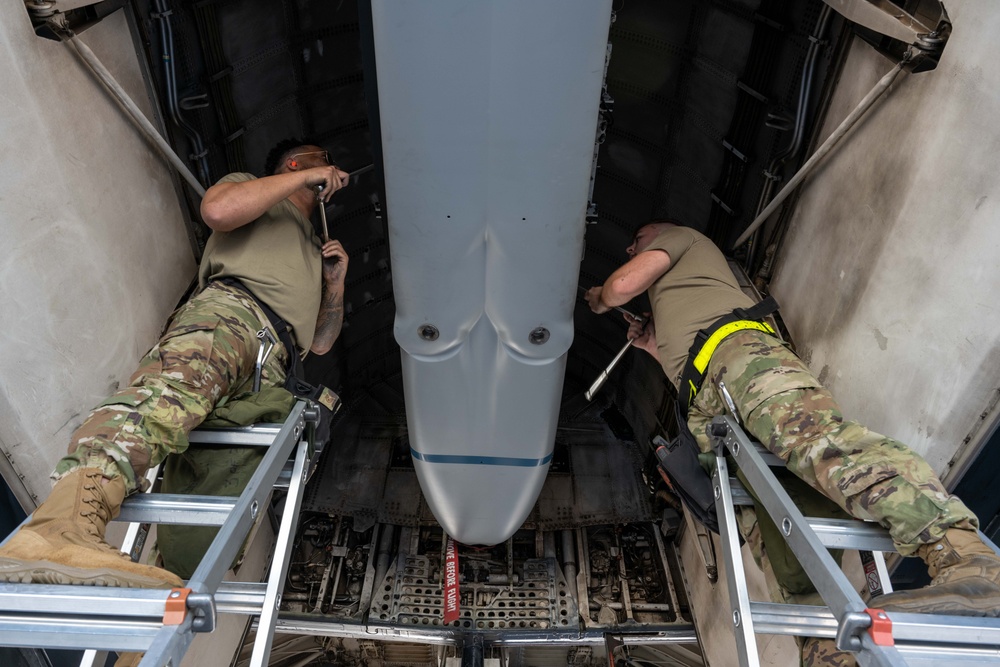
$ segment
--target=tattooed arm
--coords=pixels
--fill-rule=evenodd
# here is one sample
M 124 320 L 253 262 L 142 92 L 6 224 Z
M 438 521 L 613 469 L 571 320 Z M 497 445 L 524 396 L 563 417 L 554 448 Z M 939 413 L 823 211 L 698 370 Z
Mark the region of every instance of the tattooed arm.
M 323 284 L 322 295 L 311 352 L 321 355 L 329 352 L 340 333 L 343 321 L 343 307 L 344 285 L 348 264 L 348 257 L 339 241 L 331 240 L 322 246 L 323 264 Z

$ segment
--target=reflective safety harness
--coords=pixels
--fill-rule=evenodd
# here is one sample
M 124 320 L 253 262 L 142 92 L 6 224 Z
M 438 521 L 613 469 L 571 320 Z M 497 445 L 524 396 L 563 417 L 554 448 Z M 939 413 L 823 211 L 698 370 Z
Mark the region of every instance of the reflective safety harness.
M 688 411 L 702 385 L 712 356 L 722 341 L 734 333 L 744 330 L 756 330 L 775 335 L 774 329 L 760 319 L 777 310 L 777 302 L 770 296 L 748 309 L 737 309 L 721 317 L 708 327 L 697 333 L 682 374 L 675 408 L 678 436 L 669 441 L 657 435 L 653 440 L 656 455 L 667 482 L 696 519 L 714 532 L 719 533 L 714 494 L 710 477 L 698 459 L 699 450 L 696 439 L 687 426 Z
M 760 320 L 766 316 L 776 311 L 779 306 L 772 295 L 747 309 L 738 308 L 715 321 L 708 327 L 699 331 L 696 335 L 683 370 L 678 389 L 679 399 L 686 394 L 686 400 L 678 400 L 683 406 L 683 413 L 686 417 L 688 409 L 693 402 L 702 385 L 710 361 L 719 344 L 730 335 L 743 330 L 756 330 L 775 335 L 775 330 L 767 323 Z

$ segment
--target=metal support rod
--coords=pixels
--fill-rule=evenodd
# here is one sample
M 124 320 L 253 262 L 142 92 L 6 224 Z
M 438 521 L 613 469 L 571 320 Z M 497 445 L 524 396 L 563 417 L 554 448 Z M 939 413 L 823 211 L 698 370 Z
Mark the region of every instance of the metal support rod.
M 733 248 L 741 246 L 753 233 L 787 198 L 816 166 L 844 137 L 891 85 L 903 70 L 906 60 L 898 64 L 882 78 L 807 161 L 792 177 L 768 205 L 753 221 L 734 243 Z
M 284 511 L 276 541 L 276 547 L 267 584 L 264 604 L 259 621 L 250 663 L 251 667 L 262 667 L 268 663 L 281 596 L 286 577 L 301 505 L 301 500 L 307 471 L 309 443 L 304 439 L 299 442 L 292 475 L 292 479 L 285 502 Z
M 60 27 L 57 33 L 64 36 L 65 43 L 69 44 L 74 52 L 81 60 L 98 78 L 115 98 L 141 132 L 161 153 L 200 197 L 204 197 L 205 189 L 195 176 L 158 132 L 110 72 L 89 48 L 73 34 Z

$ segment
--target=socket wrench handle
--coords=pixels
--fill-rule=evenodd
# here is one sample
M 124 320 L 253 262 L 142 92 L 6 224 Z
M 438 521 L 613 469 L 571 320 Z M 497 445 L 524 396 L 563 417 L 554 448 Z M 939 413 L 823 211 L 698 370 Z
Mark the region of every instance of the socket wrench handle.
M 629 339 L 625 345 L 616 355 L 605 370 L 604 369 L 584 395 L 586 400 L 591 401 L 596 394 L 601 388 L 609 376 L 611 372 L 627 351 L 633 345 L 634 339 Z

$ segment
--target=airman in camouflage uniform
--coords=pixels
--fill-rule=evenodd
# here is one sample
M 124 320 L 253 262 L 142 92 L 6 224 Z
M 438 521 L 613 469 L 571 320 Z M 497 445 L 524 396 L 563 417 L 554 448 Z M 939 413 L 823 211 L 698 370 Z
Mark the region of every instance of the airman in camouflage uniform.
M 928 464 L 902 443 L 873 432 L 857 422 L 845 419 L 836 401 L 798 357 L 774 337 L 759 331 L 745 330 L 731 335 L 720 345 L 711 359 L 705 381 L 690 409 L 688 424 L 703 451 L 712 451 L 706 429 L 713 416 L 726 413 L 718 385 L 723 381 L 744 420 L 746 430 L 785 462 L 792 472 L 857 518 L 877 522 L 887 527 L 901 555 L 913 555 L 921 544 L 939 541 L 950 527 L 974 529 L 978 523 L 973 513 L 956 497 L 949 494 Z
M 977 536 L 978 519 L 958 498 L 949 494 L 928 464 L 905 445 L 845 418 L 838 404 L 807 367 L 778 339 L 761 331 L 742 328 L 722 339 L 712 354 L 702 386 L 689 408 L 688 426 L 704 452 L 711 451 L 706 428 L 712 417 L 727 413 L 717 385 L 724 381 L 749 432 L 786 463 L 788 470 L 852 516 L 878 522 L 888 529 L 900 554 L 920 556 L 928 565 L 933 583 L 924 589 L 894 593 L 874 600 L 871 604 L 890 610 L 1000 616 L 1000 558 Z M 654 326 L 645 328 L 631 321 L 629 335 L 637 346 L 657 358 L 676 387 L 696 333 L 734 310 L 753 305 L 741 291 L 719 250 L 702 234 L 666 221 L 641 226 L 627 252 L 631 260 L 613 273 L 602 286 L 589 289 L 586 299 L 595 313 L 604 313 L 648 290 L 653 307 Z M 812 593 L 785 572 L 769 567 L 766 536 L 754 555 L 766 570 L 778 575 L 770 588 L 775 601 L 801 601 Z M 803 641 L 803 665 L 854 665 L 853 656 L 836 650 L 831 641 L 810 638 Z
M 127 386 L 98 405 L 72 436 L 68 455 L 57 464 L 53 476 L 56 480 L 79 468 L 98 468 L 108 477 L 124 476 L 126 490 L 130 493 L 143 486 L 146 469 L 158 465 L 169 453 L 183 453 L 188 447 L 187 434 L 205 419 L 214 408 L 244 397 L 252 391 L 256 357 L 260 344 L 256 333 L 266 326 L 277 339 L 276 333 L 255 301 L 242 289 L 214 281 L 174 313 L 161 340 L 145 355 Z M 283 386 L 288 359 L 284 346 L 279 341 L 266 359 L 261 376 L 261 386 Z
M 326 150 L 297 140 L 286 140 L 271 150 L 264 179 L 247 174 L 229 174 L 207 191 L 201 205 L 202 217 L 212 230 L 199 270 L 200 293 L 175 312 L 158 344 L 144 357 L 128 386 L 98 406 L 73 435 L 68 455 L 55 466 L 55 488 L 27 522 L 0 547 L 0 581 L 140 587 L 180 586 L 182 580 L 166 570 L 136 563 L 103 540 L 107 523 L 118 514 L 123 499 L 142 486 L 144 473 L 171 453 L 183 452 L 188 446 L 187 434 L 214 410 L 251 393 L 259 342 L 256 333 L 266 326 L 278 338 L 253 295 L 289 324 L 297 347 L 320 355 L 328 352 L 339 334 L 343 316 L 343 292 L 348 256 L 337 240 L 320 240 L 308 219 L 319 201 L 325 202 L 348 181 L 348 175 L 329 163 Z M 261 387 L 282 386 L 289 355 L 300 353 L 277 343 L 262 370 Z

